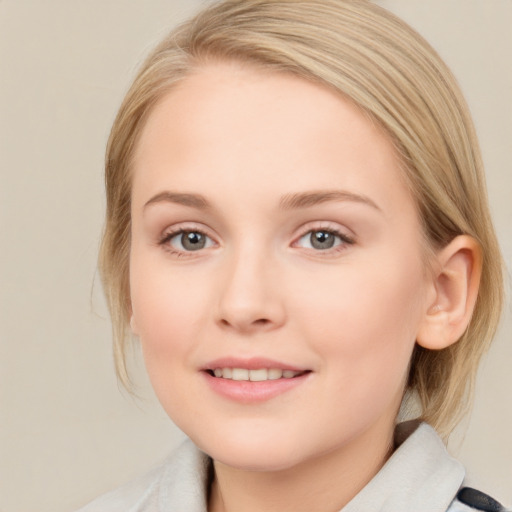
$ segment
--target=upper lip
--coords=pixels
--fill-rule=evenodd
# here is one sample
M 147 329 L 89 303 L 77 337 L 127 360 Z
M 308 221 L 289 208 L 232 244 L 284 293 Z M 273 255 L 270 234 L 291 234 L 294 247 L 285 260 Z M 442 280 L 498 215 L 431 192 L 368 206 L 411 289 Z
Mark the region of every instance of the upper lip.
M 263 369 L 263 368 L 270 369 L 276 369 L 289 370 L 298 372 L 302 372 L 308 370 L 307 368 L 297 366 L 284 363 L 280 361 L 270 359 L 262 357 L 241 358 L 231 357 L 222 357 L 209 362 L 200 369 L 205 370 L 213 370 L 217 368 L 241 368 L 250 370 Z

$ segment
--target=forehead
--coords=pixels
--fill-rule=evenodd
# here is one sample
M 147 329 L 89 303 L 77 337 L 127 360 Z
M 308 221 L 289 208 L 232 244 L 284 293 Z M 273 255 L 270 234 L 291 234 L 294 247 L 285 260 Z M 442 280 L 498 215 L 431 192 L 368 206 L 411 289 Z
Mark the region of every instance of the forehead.
M 357 107 L 332 90 L 289 74 L 272 72 L 231 63 L 214 63 L 196 70 L 159 101 L 150 115 L 139 139 L 134 158 L 134 199 L 154 194 L 167 187 L 189 190 L 199 187 L 206 189 L 211 185 L 225 184 L 224 192 L 260 194 L 268 195 L 280 189 L 284 193 L 309 189 L 346 188 L 355 193 L 366 194 L 369 185 L 379 189 L 380 201 L 411 200 L 403 182 L 399 159 L 387 134 Z

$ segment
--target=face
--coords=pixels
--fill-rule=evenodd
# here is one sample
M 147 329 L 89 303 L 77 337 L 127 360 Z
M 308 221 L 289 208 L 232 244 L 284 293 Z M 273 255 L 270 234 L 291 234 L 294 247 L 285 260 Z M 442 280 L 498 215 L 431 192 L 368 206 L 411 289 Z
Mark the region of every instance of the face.
M 420 227 L 413 200 L 402 181 L 397 157 L 388 138 L 354 106 L 325 88 L 291 76 L 267 73 L 230 64 L 212 64 L 191 75 L 159 102 L 151 114 L 139 140 L 133 165 L 131 272 L 132 329 L 139 335 L 149 376 L 156 393 L 167 413 L 200 448 L 217 460 L 234 467 L 265 470 L 290 468 L 325 454 L 337 454 L 390 435 L 403 392 L 409 361 L 426 307 L 429 288 L 423 265 Z

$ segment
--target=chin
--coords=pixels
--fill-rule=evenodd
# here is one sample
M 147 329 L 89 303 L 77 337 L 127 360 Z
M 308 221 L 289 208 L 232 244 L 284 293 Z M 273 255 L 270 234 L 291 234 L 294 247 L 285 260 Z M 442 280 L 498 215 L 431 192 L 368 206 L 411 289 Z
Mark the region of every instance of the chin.
M 301 458 L 298 447 L 302 448 L 300 452 L 304 453 L 304 443 L 298 444 L 289 439 L 285 441 L 284 436 L 280 437 L 264 438 L 260 435 L 256 436 L 247 435 L 247 431 L 245 436 L 225 436 L 213 440 L 209 439 L 193 440 L 199 448 L 217 462 L 240 470 L 265 472 L 286 470 L 300 463 Z
M 243 453 L 239 451 L 219 451 L 217 458 L 214 454 L 210 454 L 215 461 L 227 466 L 243 471 L 262 472 L 275 472 L 287 470 L 298 465 L 299 461 L 288 454 L 284 456 L 277 455 L 273 452 L 269 450 L 262 450 L 250 451 Z

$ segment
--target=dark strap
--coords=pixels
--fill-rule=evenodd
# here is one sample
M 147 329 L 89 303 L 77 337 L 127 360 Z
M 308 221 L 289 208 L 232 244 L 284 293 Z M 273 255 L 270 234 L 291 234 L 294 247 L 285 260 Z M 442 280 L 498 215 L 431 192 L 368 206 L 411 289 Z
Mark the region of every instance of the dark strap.
M 457 499 L 462 503 L 480 511 L 487 512 L 504 512 L 505 508 L 501 504 L 491 497 L 480 491 L 469 487 L 464 487 L 457 493 Z

